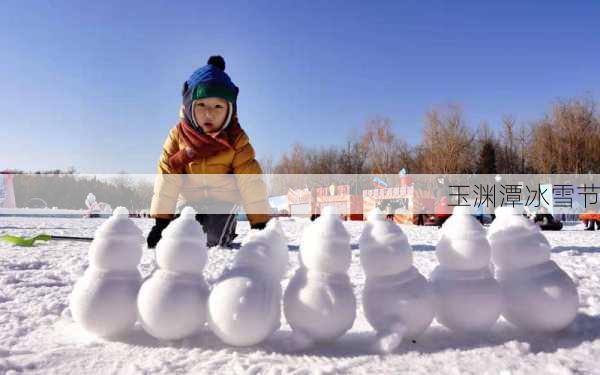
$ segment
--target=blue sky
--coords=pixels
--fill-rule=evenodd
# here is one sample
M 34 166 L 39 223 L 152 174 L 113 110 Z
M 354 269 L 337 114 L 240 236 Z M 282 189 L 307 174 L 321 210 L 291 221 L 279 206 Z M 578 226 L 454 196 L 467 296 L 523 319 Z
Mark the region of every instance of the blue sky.
M 0 14 L 0 131 L 2 138 L 0 168 L 41 169 L 75 167 L 78 171 L 93 173 L 153 173 L 165 136 L 177 120 L 182 82 L 212 54 L 222 54 L 227 62 L 227 71 L 241 90 L 238 101 L 240 122 L 251 138 L 259 158 L 278 157 L 297 141 L 315 147 L 339 144 L 376 114 L 392 118 L 396 132 L 410 143 L 419 143 L 425 112 L 433 106 L 451 102 L 462 104 L 472 127 L 484 120 L 497 127 L 503 114 L 511 113 L 524 122 L 541 117 L 555 99 L 589 94 L 600 98 L 600 1 L 497 2 L 409 1 L 237 1 L 217 2 L 151 1 L 53 2 L 4 0 Z

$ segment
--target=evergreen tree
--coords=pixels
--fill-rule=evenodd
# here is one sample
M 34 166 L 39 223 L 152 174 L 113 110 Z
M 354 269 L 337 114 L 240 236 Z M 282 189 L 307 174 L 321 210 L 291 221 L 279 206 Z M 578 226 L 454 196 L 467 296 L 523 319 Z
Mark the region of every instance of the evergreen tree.
M 496 164 L 496 148 L 494 144 L 491 140 L 486 140 L 481 149 L 479 158 L 477 166 L 477 174 L 493 174 L 497 173 Z

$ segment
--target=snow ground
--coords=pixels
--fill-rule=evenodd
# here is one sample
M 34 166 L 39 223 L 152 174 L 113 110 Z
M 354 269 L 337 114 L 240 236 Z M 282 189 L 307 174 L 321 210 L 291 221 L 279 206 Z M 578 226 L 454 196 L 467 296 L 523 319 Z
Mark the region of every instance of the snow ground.
M 73 323 L 68 306 L 68 298 L 74 284 L 86 268 L 88 243 L 81 242 L 53 241 L 30 248 L 22 248 L 0 243 L 0 374 L 21 373 L 121 374 L 228 373 L 242 374 L 277 373 L 309 374 L 316 373 L 397 373 L 508 374 L 531 373 L 556 374 L 600 373 L 598 358 L 600 354 L 600 232 L 585 232 L 582 226 L 568 227 L 563 231 L 545 233 L 554 247 L 552 257 L 577 283 L 580 295 L 580 310 L 575 322 L 563 332 L 550 335 L 529 334 L 520 331 L 501 320 L 488 335 L 473 337 L 456 335 L 435 323 L 415 342 L 404 342 L 397 352 L 383 357 L 368 350 L 374 335 L 363 315 L 360 297 L 364 283 L 364 277 L 359 261 L 357 241 L 364 223 L 347 221 L 346 226 L 351 233 L 354 252 L 350 273 L 359 303 L 357 319 L 351 331 L 332 345 L 320 347 L 306 353 L 284 353 L 283 342 L 290 336 L 290 327 L 284 321 L 281 329 L 270 340 L 256 347 L 235 349 L 224 344 L 208 331 L 195 337 L 177 342 L 160 342 L 137 328 L 117 341 L 107 341 L 90 336 Z M 1 217 L 0 234 L 32 235 L 42 232 L 58 235 L 90 236 L 105 219 L 11 218 Z M 415 266 L 427 276 L 437 264 L 434 250 L 439 234 L 437 227 L 402 226 L 414 248 Z M 305 221 L 281 220 L 293 253 L 282 287 L 286 286 L 298 264 L 296 254 Z M 233 257 L 235 250 L 214 248 L 209 251 L 209 262 L 204 274 L 209 281 L 216 279 Z M 140 269 L 145 277 L 153 267 L 153 250 L 145 250 Z M 152 220 L 136 219 L 136 223 L 147 233 L 152 225 Z M 237 229 L 242 240 L 249 229 L 247 223 L 240 222 Z

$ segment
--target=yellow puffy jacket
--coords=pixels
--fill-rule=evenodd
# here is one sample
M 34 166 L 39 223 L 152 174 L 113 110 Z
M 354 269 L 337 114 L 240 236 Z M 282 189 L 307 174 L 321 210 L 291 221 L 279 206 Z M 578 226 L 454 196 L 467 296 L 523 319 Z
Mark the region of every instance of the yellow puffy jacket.
M 162 153 L 158 165 L 158 174 L 155 182 L 150 214 L 156 218 L 172 218 L 180 195 L 186 203 L 202 202 L 204 200 L 241 203 L 251 224 L 258 224 L 267 222 L 269 218 L 270 207 L 267 200 L 266 186 L 262 177 L 262 170 L 258 162 L 255 158 L 255 152 L 246 133 L 242 130 L 232 144 L 232 149 L 224 150 L 207 157 L 194 159 L 185 166 L 185 174 L 177 174 L 169 164 L 170 157 L 187 146 L 180 135 L 177 127 L 172 127 L 164 144 Z

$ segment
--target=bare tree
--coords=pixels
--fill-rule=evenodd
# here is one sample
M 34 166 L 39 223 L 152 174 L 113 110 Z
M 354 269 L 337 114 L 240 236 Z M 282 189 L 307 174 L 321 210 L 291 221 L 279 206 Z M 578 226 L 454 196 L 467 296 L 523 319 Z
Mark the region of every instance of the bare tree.
M 323 148 L 317 151 L 312 151 L 307 154 L 308 166 L 308 172 L 312 174 L 334 174 L 339 173 L 338 165 L 339 155 L 338 150 L 334 147 L 327 148 Z
M 393 132 L 391 119 L 378 116 L 368 121 L 365 126 L 365 130 L 361 138 L 363 147 L 366 149 L 366 158 L 369 172 L 379 174 L 396 173 L 403 167 L 405 167 L 412 162 L 412 158 L 410 148 L 407 143 L 397 138 Z
M 276 174 L 301 174 L 308 173 L 307 162 L 306 157 L 307 151 L 304 146 L 298 143 L 293 145 L 289 155 L 288 154 L 284 154 L 279 162 L 274 169 Z
M 365 168 L 367 153 L 367 148 L 359 141 L 355 139 L 349 138 L 339 155 L 339 173 L 346 174 L 358 174 L 367 173 Z
M 419 156 L 423 173 L 467 173 L 474 170 L 475 150 L 473 143 L 475 136 L 466 125 L 462 109 L 457 105 L 448 105 L 443 107 L 431 110 L 427 113 L 422 145 L 419 151 Z
M 516 168 L 518 157 L 516 146 L 517 142 L 515 132 L 516 134 L 516 118 L 512 115 L 504 115 L 502 118 L 502 127 L 499 138 L 498 163 L 497 163 L 499 172 L 508 174 L 512 173 L 516 173 Z
M 575 99 L 557 101 L 543 119 L 535 123 L 533 127 L 530 154 L 531 163 L 535 170 L 544 173 L 579 173 L 596 172 L 600 170 L 600 123 L 595 103 L 591 98 Z
M 593 151 L 595 145 L 590 143 L 590 139 L 597 131 L 597 124 L 595 116 L 595 105 L 593 101 L 585 99 L 577 99 L 566 101 L 559 101 L 554 105 L 550 118 L 553 125 L 557 130 L 559 142 L 558 155 L 559 159 L 557 168 L 565 173 L 585 173 L 598 167 L 589 162 L 594 158 Z
M 532 130 L 532 143 L 529 149 L 528 158 L 531 165 L 536 173 L 547 174 L 556 173 L 558 169 L 556 157 L 552 156 L 557 154 L 557 138 L 554 130 L 551 124 L 547 121 L 541 120 L 533 125 Z
M 260 159 L 259 163 L 262 169 L 263 173 L 267 174 L 271 174 L 274 173 L 275 166 L 274 165 L 273 159 L 270 155 Z
M 518 173 L 524 174 L 530 172 L 528 168 L 527 161 L 527 155 L 528 147 L 531 141 L 531 131 L 527 128 L 521 124 L 518 129 L 516 138 L 517 142 L 517 152 L 519 160 Z
M 476 132 L 476 137 L 478 141 L 478 142 L 483 143 L 487 141 L 495 141 L 496 139 L 494 131 L 490 127 L 487 121 L 482 121 L 479 126 Z

